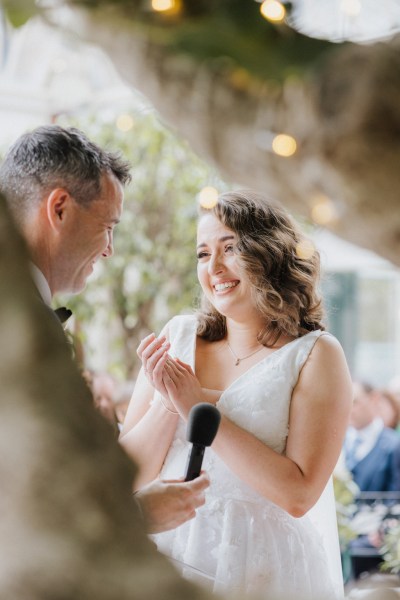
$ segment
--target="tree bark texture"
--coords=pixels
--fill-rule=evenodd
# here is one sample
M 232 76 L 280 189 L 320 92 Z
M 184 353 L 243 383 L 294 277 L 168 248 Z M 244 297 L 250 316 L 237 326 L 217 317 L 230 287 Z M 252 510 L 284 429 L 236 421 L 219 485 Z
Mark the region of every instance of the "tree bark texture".
M 109 54 L 122 76 L 152 102 L 163 118 L 188 140 L 198 153 L 216 165 L 224 176 L 240 186 L 258 189 L 285 205 L 292 213 L 309 218 L 314 204 L 321 195 L 330 198 L 335 216 L 325 225 L 335 234 L 374 251 L 400 266 L 400 215 L 398 193 L 400 181 L 400 38 L 367 46 L 345 44 L 330 53 L 330 58 L 308 77 L 300 79 L 287 78 L 281 86 L 260 82 L 241 74 L 224 69 L 224 59 L 200 63 L 173 52 L 141 24 L 120 16 L 116 7 L 111 11 L 107 6 L 97 10 L 74 9 L 74 18 L 63 26 L 78 32 L 86 40 L 98 44 Z M 267 150 L 260 141 L 265 132 L 287 132 L 296 138 L 299 148 L 293 157 L 283 158 Z

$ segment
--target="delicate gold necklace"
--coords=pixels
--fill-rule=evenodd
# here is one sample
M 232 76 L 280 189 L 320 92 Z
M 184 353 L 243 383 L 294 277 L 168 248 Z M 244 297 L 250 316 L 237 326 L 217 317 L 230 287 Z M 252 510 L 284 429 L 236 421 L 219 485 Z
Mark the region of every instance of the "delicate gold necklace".
M 235 366 L 239 366 L 240 362 L 254 355 L 264 349 L 264 346 L 261 345 L 261 347 L 246 356 L 239 358 L 233 350 L 230 345 L 228 341 L 226 340 L 229 349 L 235 360 Z

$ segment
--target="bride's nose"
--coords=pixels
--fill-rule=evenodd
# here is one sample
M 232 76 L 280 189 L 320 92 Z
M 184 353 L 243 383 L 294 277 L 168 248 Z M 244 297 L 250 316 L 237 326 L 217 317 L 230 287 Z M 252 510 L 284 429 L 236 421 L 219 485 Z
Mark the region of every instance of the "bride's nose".
M 215 253 L 217 254 L 212 255 L 209 262 L 208 269 L 210 274 L 213 275 L 217 275 L 224 271 L 225 267 L 222 255 L 219 253 Z

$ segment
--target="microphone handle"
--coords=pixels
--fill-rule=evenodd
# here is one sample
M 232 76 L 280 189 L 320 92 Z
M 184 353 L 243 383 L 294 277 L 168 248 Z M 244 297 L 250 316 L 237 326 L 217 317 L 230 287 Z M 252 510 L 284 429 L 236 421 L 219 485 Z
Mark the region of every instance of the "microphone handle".
M 204 445 L 194 443 L 187 460 L 185 481 L 190 481 L 196 478 L 200 475 L 203 458 L 204 457 L 205 447 Z

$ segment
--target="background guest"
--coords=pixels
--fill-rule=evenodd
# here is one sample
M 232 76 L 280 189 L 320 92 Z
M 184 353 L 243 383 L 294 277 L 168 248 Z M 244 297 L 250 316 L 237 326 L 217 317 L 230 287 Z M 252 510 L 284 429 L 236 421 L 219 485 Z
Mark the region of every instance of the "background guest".
M 378 396 L 377 405 L 377 410 L 379 415 L 382 419 L 385 426 L 398 431 L 400 416 L 400 405 L 399 400 L 394 393 L 386 389 L 381 389 L 376 392 Z
M 387 491 L 400 490 L 400 473 L 395 458 L 400 446 L 400 436 L 392 429 L 385 426 L 380 411 L 383 405 L 379 394 L 376 394 L 372 386 L 365 382 L 354 381 L 353 386 L 354 398 L 350 418 L 350 425 L 347 430 L 344 445 L 344 451 L 347 467 L 352 474 L 355 482 L 361 491 Z

